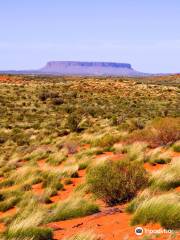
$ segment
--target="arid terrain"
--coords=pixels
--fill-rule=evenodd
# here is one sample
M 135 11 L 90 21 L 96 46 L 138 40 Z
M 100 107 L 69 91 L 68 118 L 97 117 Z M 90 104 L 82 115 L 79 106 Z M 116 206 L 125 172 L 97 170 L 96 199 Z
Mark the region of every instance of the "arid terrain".
M 132 240 L 141 239 L 145 240 L 156 239 L 160 240 L 171 239 L 180 239 L 180 79 L 180 75 L 156 76 L 138 78 L 98 77 L 70 77 L 23 75 L 0 75 L 0 239 L 5 240 Z M 136 227 L 142 227 L 144 232 L 138 235 L 134 233 Z

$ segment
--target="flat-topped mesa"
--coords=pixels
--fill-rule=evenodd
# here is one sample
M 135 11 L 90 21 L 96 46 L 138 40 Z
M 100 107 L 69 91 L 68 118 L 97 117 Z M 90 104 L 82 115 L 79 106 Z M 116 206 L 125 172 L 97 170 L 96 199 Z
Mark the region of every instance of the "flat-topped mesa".
M 41 74 L 42 73 L 62 75 L 80 75 L 84 76 L 88 75 L 99 76 L 134 76 L 139 74 L 138 72 L 133 69 L 129 63 L 124 63 L 104 62 L 91 62 L 71 61 L 49 61 L 44 68 L 40 69 Z
M 89 62 L 73 61 L 51 61 L 46 64 L 45 68 L 49 68 L 64 67 L 70 67 L 74 66 L 79 67 L 79 66 L 84 67 L 106 67 L 121 68 L 125 68 L 132 69 L 131 64 L 125 63 L 106 62 Z

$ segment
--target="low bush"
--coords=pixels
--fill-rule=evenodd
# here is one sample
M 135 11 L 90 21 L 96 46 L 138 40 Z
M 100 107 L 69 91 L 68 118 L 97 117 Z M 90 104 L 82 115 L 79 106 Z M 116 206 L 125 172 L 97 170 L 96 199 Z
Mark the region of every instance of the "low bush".
M 144 128 L 146 129 L 135 131 L 130 135 L 129 140 L 129 141 L 140 140 L 149 142 L 152 147 L 160 146 L 164 145 L 171 144 L 176 141 L 180 139 L 180 117 L 175 118 L 169 117 L 165 117 L 167 118 L 159 118 L 153 121 Z
M 74 113 L 69 114 L 69 116 L 68 116 L 66 125 L 68 129 L 69 127 L 70 131 L 75 132 L 79 132 L 78 126 L 81 120 L 81 116 L 76 113 L 72 112 Z
M 64 100 L 62 98 L 58 97 L 52 99 L 52 104 L 55 105 L 60 105 L 64 103 Z
M 99 198 L 103 199 L 107 204 L 112 205 L 123 202 L 129 200 L 135 196 L 138 190 L 142 188 L 146 185 L 148 178 L 145 170 L 144 169 L 142 164 L 136 162 L 132 162 L 124 160 L 125 161 L 121 161 L 115 162 L 110 161 L 106 161 L 93 167 L 89 169 L 87 176 L 87 182 L 89 186 L 89 190 L 93 193 Z
M 121 136 L 120 135 L 116 135 L 108 133 L 106 134 L 101 135 L 103 136 L 99 136 L 97 137 L 92 139 L 91 144 L 92 147 L 111 147 L 114 143 L 118 142 L 121 138 Z

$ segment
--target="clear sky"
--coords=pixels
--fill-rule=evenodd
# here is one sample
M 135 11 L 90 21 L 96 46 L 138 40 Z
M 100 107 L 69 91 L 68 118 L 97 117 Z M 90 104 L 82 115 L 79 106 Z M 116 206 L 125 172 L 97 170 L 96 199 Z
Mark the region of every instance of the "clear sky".
M 0 70 L 17 69 L 37 69 L 43 66 L 47 61 L 54 60 L 67 60 L 100 61 L 127 62 L 132 64 L 135 69 L 145 72 L 180 72 L 180 0 L 28 0 L 0 0 Z

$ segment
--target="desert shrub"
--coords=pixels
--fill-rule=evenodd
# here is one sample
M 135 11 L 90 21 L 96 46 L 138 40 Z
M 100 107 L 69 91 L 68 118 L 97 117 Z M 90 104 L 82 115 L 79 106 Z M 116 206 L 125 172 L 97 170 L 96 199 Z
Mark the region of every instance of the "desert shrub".
M 8 139 L 9 138 L 9 134 L 5 132 L 1 131 L 0 132 L 0 144 L 4 144 Z
M 29 145 L 30 144 L 30 140 L 28 135 L 23 133 L 19 133 L 12 135 L 12 140 L 17 143 L 18 146 Z
M 121 123 L 120 128 L 120 129 L 129 130 L 127 131 L 131 132 L 135 130 L 142 129 L 144 128 L 144 122 L 141 120 L 137 118 L 138 119 L 128 119 L 125 121 Z
M 156 223 L 160 223 L 162 227 L 164 227 L 167 229 L 178 229 L 180 225 L 180 195 L 173 193 L 168 193 L 159 196 L 155 196 L 151 198 L 144 200 L 142 204 L 137 208 L 133 217 L 132 222 L 133 225 L 140 224 Z
M 64 100 L 62 98 L 58 97 L 54 98 L 52 98 L 52 104 L 55 105 L 60 105 L 64 103 Z
M 99 211 L 99 207 L 96 204 L 89 201 L 76 196 L 73 196 L 69 198 L 68 199 L 58 203 L 52 208 L 48 219 L 49 222 L 56 221 L 64 220 L 74 218 L 80 217 L 93 214 L 93 213 L 97 213 Z
M 73 142 L 67 142 L 69 143 L 65 143 L 67 144 L 65 145 L 67 149 L 68 153 L 69 154 L 73 154 L 77 153 L 78 149 L 78 147 L 77 143 Z
M 145 127 L 145 129 L 133 132 L 130 136 L 129 139 L 131 141 L 137 140 L 148 141 L 153 147 L 157 146 L 166 145 L 174 142 L 180 139 L 180 118 L 175 118 L 168 117 L 164 118 L 159 118 L 153 121 Z
M 70 131 L 74 132 L 78 132 L 79 131 L 78 126 L 81 120 L 80 114 L 79 116 L 77 113 L 73 112 L 74 113 L 70 113 L 67 119 L 67 123 L 66 124 L 68 129 L 69 127 Z
M 45 101 L 49 98 L 53 98 L 51 99 L 55 98 L 58 98 L 59 96 L 60 95 L 56 92 L 48 91 L 41 91 L 43 92 L 39 93 L 39 98 L 41 101 Z
M 106 161 L 103 163 L 95 166 L 89 169 L 87 176 L 87 182 L 89 186 L 89 190 L 95 194 L 99 198 L 103 199 L 107 204 L 112 205 L 123 202 L 129 200 L 134 197 L 139 189 L 143 188 L 146 184 L 148 178 L 147 177 L 146 172 L 143 167 L 142 164 L 128 161 L 120 161 L 116 162 Z
M 113 144 L 117 142 L 122 138 L 120 137 L 122 136 L 118 135 L 107 133 L 108 134 L 104 134 L 93 139 L 92 138 L 91 145 L 93 147 L 109 147 L 113 145 Z

